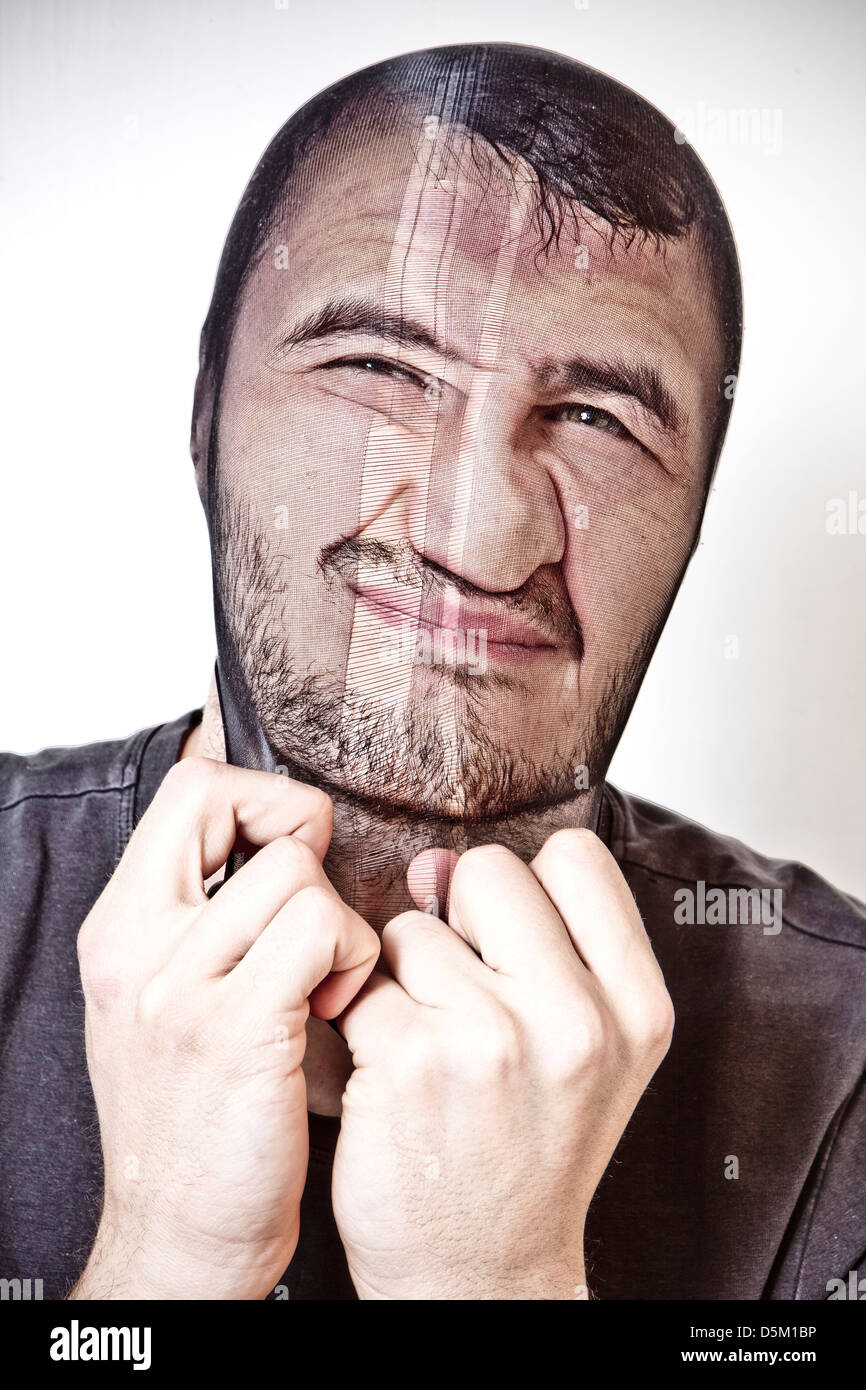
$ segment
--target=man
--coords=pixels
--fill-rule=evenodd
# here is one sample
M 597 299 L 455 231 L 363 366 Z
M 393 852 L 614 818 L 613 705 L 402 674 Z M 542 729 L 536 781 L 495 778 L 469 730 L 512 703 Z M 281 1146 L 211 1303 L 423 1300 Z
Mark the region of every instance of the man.
M 203 338 L 191 446 L 212 543 L 219 661 L 205 712 L 113 744 L 4 760 L 1 806 L 5 840 L 3 1141 L 7 1180 L 0 1235 L 5 1269 L 72 1298 L 543 1298 L 821 1298 L 864 1259 L 866 1204 L 858 1157 L 864 1129 L 864 908 L 799 865 L 775 862 L 605 785 L 606 770 L 694 547 L 734 393 L 741 326 L 738 268 L 726 216 L 705 170 L 660 114 L 619 84 L 559 55 L 508 45 L 475 45 L 407 55 L 355 74 L 303 107 L 265 152 L 230 229 Z

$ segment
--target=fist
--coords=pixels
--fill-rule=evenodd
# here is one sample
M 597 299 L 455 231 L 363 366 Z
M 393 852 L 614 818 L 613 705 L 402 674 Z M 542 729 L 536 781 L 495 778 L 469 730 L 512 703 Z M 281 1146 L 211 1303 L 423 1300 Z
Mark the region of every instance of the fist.
M 631 1114 L 668 1048 L 673 1028 L 673 1007 L 633 899 L 613 858 L 599 839 L 586 829 L 554 833 L 529 866 L 497 844 L 474 848 L 458 859 L 451 881 L 447 922 L 420 912 L 406 912 L 389 923 L 383 934 L 381 964 L 339 1019 L 356 1067 L 345 1092 L 333 1187 L 334 1210 L 355 1285 L 361 1298 L 442 1299 L 568 1299 L 584 1296 L 583 1235 L 587 1208 Z
M 369 974 L 379 953 L 372 929 L 338 897 L 321 868 L 331 833 L 331 803 L 323 793 L 274 774 L 241 770 L 204 759 L 187 759 L 172 769 L 128 845 L 117 870 L 81 928 L 78 943 L 86 1011 L 87 1058 L 98 1111 L 105 1171 L 103 1210 L 97 1239 L 75 1297 L 263 1298 L 286 1267 L 295 1249 L 308 1152 L 306 1092 L 302 1067 L 308 1014 L 326 1018 L 342 1010 Z M 261 847 L 211 900 L 203 884 L 222 865 L 238 840 Z

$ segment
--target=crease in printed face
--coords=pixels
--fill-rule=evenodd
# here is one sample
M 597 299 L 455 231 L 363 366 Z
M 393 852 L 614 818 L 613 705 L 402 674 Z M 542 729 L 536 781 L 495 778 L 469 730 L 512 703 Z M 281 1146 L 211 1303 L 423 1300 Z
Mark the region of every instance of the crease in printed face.
M 699 226 L 674 237 L 617 231 L 591 208 L 563 196 L 551 236 L 548 192 L 527 160 L 406 98 L 389 121 L 345 120 L 293 167 L 291 184 L 239 298 L 219 394 L 214 495 L 209 499 L 217 594 L 232 651 L 274 758 L 297 774 L 386 810 L 461 822 L 509 816 L 590 795 L 601 781 L 694 544 L 713 460 L 720 385 L 728 366 L 714 265 Z

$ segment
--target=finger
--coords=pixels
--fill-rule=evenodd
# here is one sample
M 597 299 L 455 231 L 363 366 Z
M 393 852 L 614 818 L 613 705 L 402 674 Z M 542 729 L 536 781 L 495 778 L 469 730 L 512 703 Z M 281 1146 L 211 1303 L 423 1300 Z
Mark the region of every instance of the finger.
M 210 899 L 181 937 L 169 968 L 196 978 L 214 977 L 227 974 L 243 957 L 279 911 L 302 889 L 314 885 L 329 888 L 329 882 L 315 852 L 296 835 L 279 836 L 262 848 L 223 884 L 219 893 Z
M 399 1045 L 399 1040 L 418 1019 L 419 1006 L 397 982 L 375 969 L 351 1002 L 336 1019 L 339 1030 L 349 1045 L 356 1068 L 369 1065 Z
M 254 1010 L 268 1009 L 280 1015 L 302 1009 L 309 998 L 311 1014 L 322 1019 L 335 1016 L 345 1009 L 369 975 L 379 955 L 379 938 L 369 925 L 342 900 L 326 879 L 324 883 L 303 887 L 277 913 L 226 978 L 227 987 Z
M 485 964 L 495 971 L 548 983 L 558 978 L 565 967 L 573 971 L 576 963 L 573 946 L 558 912 L 535 875 L 516 855 L 498 844 L 473 848 L 460 857 L 451 881 L 449 921 L 480 954 Z
M 431 848 L 420 853 L 411 861 L 407 870 L 407 884 L 414 902 L 421 912 L 429 913 L 443 921 L 447 921 L 448 911 L 448 899 L 451 877 L 458 861 L 458 856 L 454 851 L 443 848 Z
M 382 932 L 382 960 L 394 978 L 416 1002 L 434 1007 L 454 1006 L 464 1009 L 470 1008 L 481 990 L 490 989 L 491 974 L 468 944 L 445 923 L 428 913 L 408 911 L 391 920 Z
M 560 830 L 550 837 L 529 866 L 556 909 L 581 957 L 611 997 L 624 997 L 630 981 L 638 984 L 659 978 L 660 971 L 635 902 L 615 860 L 601 840 L 588 830 Z
M 281 775 L 242 769 L 206 758 L 194 757 L 181 760 L 168 773 L 130 842 L 123 864 L 124 877 L 134 873 L 148 892 L 164 901 L 200 903 L 204 897 L 204 881 L 224 864 L 239 836 L 259 847 L 280 836 L 296 835 L 322 860 L 328 847 L 332 826 L 332 803 L 325 793 Z

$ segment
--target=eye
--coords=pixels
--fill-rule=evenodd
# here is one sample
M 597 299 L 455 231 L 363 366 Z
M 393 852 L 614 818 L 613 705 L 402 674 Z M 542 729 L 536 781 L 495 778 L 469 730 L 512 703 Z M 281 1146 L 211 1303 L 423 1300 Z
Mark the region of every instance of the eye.
M 390 360 L 375 356 L 342 357 L 323 364 L 323 369 L 340 368 L 352 368 L 368 375 L 388 376 L 396 381 L 410 382 L 423 389 L 436 380 L 435 378 L 425 378 Z
M 586 425 L 594 429 L 608 433 L 618 438 L 627 439 L 639 443 L 613 414 L 601 408 L 581 403 L 567 403 L 550 411 L 550 418 L 566 422 Z

